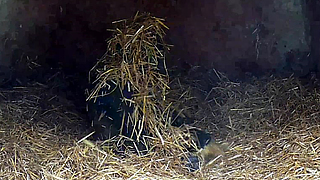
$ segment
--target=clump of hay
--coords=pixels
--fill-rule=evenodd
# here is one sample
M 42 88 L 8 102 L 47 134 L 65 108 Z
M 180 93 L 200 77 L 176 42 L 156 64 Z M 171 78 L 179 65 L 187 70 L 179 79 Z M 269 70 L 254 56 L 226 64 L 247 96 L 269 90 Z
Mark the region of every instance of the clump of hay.
M 169 28 L 163 24 L 163 19 L 154 17 L 146 13 L 141 14 L 137 13 L 133 19 L 114 22 L 117 26 L 112 37 L 108 42 L 108 48 L 104 55 L 92 69 L 90 74 L 95 76 L 92 82 L 96 85 L 92 90 L 87 100 L 93 100 L 104 95 L 102 90 L 108 87 L 108 83 L 114 83 L 118 89 L 134 92 L 131 99 L 123 98 L 125 102 L 134 105 L 133 113 L 127 118 L 123 118 L 122 124 L 132 126 L 133 130 L 130 138 L 135 137 L 139 141 L 143 131 L 152 136 L 160 138 L 163 145 L 163 139 L 162 135 L 167 123 L 165 115 L 168 110 L 165 101 L 166 95 L 169 88 L 169 76 L 167 72 L 165 60 L 168 47 L 164 42 L 163 37 L 165 34 L 165 29 Z
M 188 161 L 182 162 L 180 160 L 188 158 L 188 149 L 198 150 L 196 143 L 197 140 L 193 132 L 188 131 L 194 127 L 172 127 L 171 124 L 177 116 L 182 117 L 186 121 L 190 117 L 184 110 L 180 103 L 187 103 L 186 99 L 191 96 L 189 90 L 178 88 L 175 90 L 170 90 L 169 75 L 166 66 L 166 54 L 170 47 L 164 42 L 163 37 L 165 33 L 164 29 L 169 29 L 164 24 L 162 19 L 151 16 L 147 13 L 141 14 L 137 13 L 133 19 L 129 20 L 123 20 L 115 22 L 117 26 L 112 37 L 108 42 L 108 49 L 104 55 L 91 70 L 90 74 L 95 75 L 93 82 L 95 86 L 88 97 L 88 101 L 94 101 L 99 98 L 110 94 L 103 94 L 103 90 L 107 88 L 112 82 L 119 90 L 127 90 L 134 93 L 131 99 L 127 99 L 123 94 L 122 97 L 125 103 L 132 103 L 134 108 L 133 113 L 122 119 L 122 125 L 130 125 L 133 129 L 132 133 L 129 138 L 143 143 L 146 147 L 149 153 L 154 152 L 161 152 L 161 156 L 168 156 L 173 155 L 180 159 L 179 164 L 183 165 Z M 115 139 L 104 142 L 102 147 L 106 148 L 107 144 L 112 146 L 108 149 L 115 149 L 111 142 L 116 142 L 118 147 L 125 145 L 121 140 L 126 139 L 121 136 Z M 133 147 L 140 155 L 138 145 L 133 140 Z M 177 112 L 176 116 L 172 118 L 173 112 Z M 143 132 L 147 133 L 142 136 Z

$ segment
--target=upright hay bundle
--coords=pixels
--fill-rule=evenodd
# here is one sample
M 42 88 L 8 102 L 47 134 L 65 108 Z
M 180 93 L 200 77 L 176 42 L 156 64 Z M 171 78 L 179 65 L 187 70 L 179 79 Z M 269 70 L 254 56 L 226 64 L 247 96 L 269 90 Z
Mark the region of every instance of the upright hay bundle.
M 123 20 L 115 22 L 116 27 L 113 31 L 113 36 L 108 42 L 107 51 L 91 70 L 89 74 L 89 80 L 94 86 L 91 90 L 87 99 L 93 106 L 94 116 L 92 124 L 97 132 L 104 135 L 107 133 L 114 135 L 119 131 L 121 134 L 138 141 L 143 133 L 151 135 L 154 137 L 161 137 L 161 133 L 166 124 L 165 112 L 167 109 L 165 106 L 165 97 L 169 88 L 169 77 L 165 63 L 165 53 L 169 50 L 163 39 L 165 33 L 164 29 L 169 29 L 163 23 L 163 19 L 156 18 L 147 13 L 141 14 L 137 13 L 132 20 Z M 111 124 L 113 127 L 113 133 L 109 130 Z

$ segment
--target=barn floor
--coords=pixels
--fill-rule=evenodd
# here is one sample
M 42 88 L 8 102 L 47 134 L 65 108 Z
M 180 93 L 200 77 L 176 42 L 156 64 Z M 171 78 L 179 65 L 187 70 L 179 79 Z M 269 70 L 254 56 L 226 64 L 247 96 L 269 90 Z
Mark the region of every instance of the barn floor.
M 197 119 L 195 126 L 201 127 L 214 134 L 217 142 L 229 144 L 228 149 L 223 156 L 216 157 L 208 164 L 195 172 L 189 172 L 176 156 L 179 151 L 154 151 L 142 156 L 129 153 L 120 156 L 112 152 L 112 142 L 93 142 L 81 139 L 90 133 L 87 129 L 84 117 L 75 111 L 76 107 L 69 101 L 57 95 L 41 84 L 35 84 L 30 87 L 22 87 L 9 89 L 4 89 L 0 91 L 1 104 L 0 109 L 0 176 L 4 179 L 146 179 L 288 179 L 316 179 L 320 178 L 319 160 L 320 156 L 320 127 L 319 123 L 320 101 L 319 87 L 310 80 L 303 81 L 292 77 L 284 79 L 269 77 L 258 79 L 253 79 L 249 82 L 238 83 L 230 81 L 220 74 L 218 75 L 219 83 L 215 84 L 213 88 L 204 90 L 197 83 L 198 81 L 181 80 L 179 84 L 181 89 L 190 89 L 191 95 L 198 98 L 185 98 L 189 106 L 188 112 Z

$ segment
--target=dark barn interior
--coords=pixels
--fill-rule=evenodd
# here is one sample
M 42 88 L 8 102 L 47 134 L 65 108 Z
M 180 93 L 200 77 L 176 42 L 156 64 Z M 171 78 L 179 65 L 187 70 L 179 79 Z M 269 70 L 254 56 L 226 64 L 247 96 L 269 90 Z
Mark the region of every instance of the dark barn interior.
M 213 68 L 227 74 L 230 79 L 237 80 L 245 80 L 246 75 L 262 76 L 272 72 L 283 74 L 285 70 L 278 70 L 290 63 L 299 64 L 296 59 L 304 53 L 311 53 L 312 58 L 305 58 L 300 61 L 307 61 L 302 73 L 298 73 L 296 69 L 289 68 L 289 74 L 295 73 L 299 76 L 306 76 L 311 72 L 316 72 L 318 68 L 318 28 L 317 2 L 308 2 L 303 9 L 304 15 L 310 25 L 302 29 L 306 31 L 305 43 L 311 49 L 305 50 L 298 47 L 282 52 L 276 49 L 277 40 L 269 41 L 274 44 L 267 50 L 261 47 L 261 57 L 256 60 L 255 37 L 248 37 L 257 27 L 261 33 L 261 38 L 270 38 L 272 30 L 264 25 L 268 23 L 268 14 L 263 12 L 263 7 L 269 4 L 253 1 L 242 6 L 243 12 L 240 17 L 229 4 L 222 1 L 200 1 L 196 2 L 160 1 L 153 2 L 143 1 L 130 1 L 125 3 L 120 1 L 108 2 L 67 1 L 59 2 L 17 1 L 17 6 L 13 5 L 9 12 L 10 21 L 9 28 L 2 37 L 2 51 L 3 71 L 2 86 L 19 84 L 23 85 L 29 81 L 47 82 L 54 75 L 61 72 L 59 80 L 63 81 L 64 86 L 57 89 L 75 101 L 80 100 L 76 105 L 84 102 L 77 97 L 84 96 L 83 91 L 87 85 L 88 73 L 98 59 L 104 54 L 106 47 L 106 40 L 112 35 L 107 29 L 112 27 L 113 21 L 132 17 L 137 11 L 150 12 L 155 16 L 166 19 L 166 24 L 170 29 L 167 33 L 166 40 L 168 44 L 174 45 L 170 53 L 170 58 L 167 62 L 169 67 L 177 66 L 180 72 L 186 72 L 196 66 L 208 71 Z M 304 51 L 299 54 L 293 54 L 286 63 L 285 54 L 295 50 Z M 34 68 L 28 67 L 28 61 L 37 63 Z M 244 32 L 247 25 L 252 27 L 248 32 Z M 286 27 L 294 29 L 296 27 Z M 29 60 L 25 60 L 27 56 Z
M 277 138 L 297 132 L 293 130 L 284 135 L 286 122 L 302 122 L 295 126 L 309 128 L 318 122 L 316 115 L 320 103 L 318 95 L 320 70 L 320 3 L 316 0 L 276 0 L 270 1 L 248 0 L 192 0 L 188 1 L 172 0 L 116 0 L 112 1 L 64 0 L 47 1 L 31 0 L 0 1 L 0 16 L 2 20 L 0 29 L 0 80 L 2 108 L 0 115 L 3 127 L 0 131 L 0 154 L 13 146 L 5 138 L 8 134 L 1 135 L 2 131 L 10 133 L 4 127 L 12 128 L 17 125 L 10 125 L 4 120 L 23 111 L 31 111 L 18 116 L 20 121 L 9 121 L 19 124 L 21 120 L 28 117 L 32 110 L 22 109 L 36 101 L 35 107 L 42 110 L 30 116 L 30 124 L 42 122 L 41 118 L 47 119 L 48 128 L 55 128 L 60 122 L 69 134 L 76 134 L 72 137 L 77 141 L 90 133 L 91 121 L 99 115 L 88 114 L 87 105 L 88 92 L 95 86 L 89 82 L 89 73 L 108 48 L 107 40 L 111 39 L 115 33 L 109 30 L 117 28 L 115 21 L 134 18 L 137 13 L 148 12 L 152 16 L 164 19 L 164 24 L 170 28 L 165 31 L 164 41 L 171 47 L 166 56 L 166 66 L 178 99 L 182 105 L 174 113 L 179 114 L 182 121 L 171 124 L 176 127 L 189 123 L 191 117 L 193 125 L 202 129 L 197 135 L 201 148 L 208 144 L 202 142 L 211 138 L 222 141 L 219 146 L 210 144 L 209 152 L 203 157 L 206 164 L 214 164 L 218 154 L 228 157 L 230 162 L 240 156 L 240 146 L 233 142 L 245 144 L 256 142 L 254 133 L 266 125 L 264 137 L 269 137 L 265 132 L 277 132 Z M 281 170 L 276 168 L 262 173 L 250 172 L 248 176 L 234 173 L 228 174 L 227 165 L 220 165 L 206 171 L 211 179 L 243 177 L 257 179 L 264 177 L 268 178 L 291 177 L 289 167 L 285 170 L 287 174 L 281 174 Z M 153 176 L 128 170 L 124 173 L 115 173 L 111 176 L 101 173 L 99 168 L 91 171 L 96 174 L 95 178 L 134 178 L 136 172 L 142 177 L 158 177 L 160 171 Z M 72 174 L 49 171 L 33 174 L 31 179 L 71 178 Z M 191 160 L 186 166 L 195 166 L 196 171 L 191 176 L 189 168 L 182 168 L 181 173 L 186 178 L 206 178 L 205 174 L 196 172 L 203 170 Z M 273 112 L 254 114 L 264 108 L 258 108 L 262 102 L 255 100 L 270 97 L 266 106 Z M 10 171 L 2 176 L 25 179 L 30 172 L 21 169 L 22 176 Z M 308 167 L 314 170 L 312 175 L 305 177 L 314 178 L 320 177 L 319 166 L 310 163 Z M 196 100 L 188 101 L 182 98 L 185 89 L 191 89 Z M 200 113 L 186 112 L 181 116 L 179 112 L 187 106 L 191 108 L 202 109 Z M 46 117 L 55 109 L 63 109 L 62 115 Z M 281 142 L 261 137 L 267 146 Z M 82 180 L 91 177 L 90 173 L 81 173 L 76 176 Z M 300 115 L 297 121 L 293 120 L 296 116 L 289 117 L 290 112 L 296 112 Z M 231 122 L 237 115 L 232 113 L 239 114 L 239 120 L 234 127 Z M 239 112 L 239 109 L 249 109 L 257 108 L 255 112 Z M 97 147 L 90 142 L 82 139 L 88 147 Z M 312 158 L 320 156 L 319 150 L 314 150 Z M 160 166 L 155 165 L 150 170 L 152 175 Z M 256 149 L 268 149 L 257 142 Z M 73 133 L 72 126 L 81 129 L 80 132 Z M 45 168 L 58 169 L 62 166 L 59 162 L 56 166 Z M 12 105 L 23 99 L 18 113 L 18 105 Z M 96 143 L 101 143 L 95 138 L 86 137 Z M 72 119 L 70 124 L 64 122 L 64 118 Z M 243 122 L 244 118 L 260 120 Z M 168 178 L 179 175 L 165 174 Z M 72 172 L 80 171 L 78 165 Z M 289 108 L 301 108 L 299 112 Z M 310 117 L 306 115 L 305 109 L 309 111 Z M 3 162 L 1 168 L 5 167 L 7 161 Z M 208 132 L 215 137 L 208 138 Z M 296 102 L 292 96 L 300 98 Z M 229 146 L 225 147 L 224 142 L 228 142 Z M 298 170 L 291 176 L 296 176 Z M 282 106 L 288 109 L 281 110 Z M 140 160 L 135 158 L 132 162 Z

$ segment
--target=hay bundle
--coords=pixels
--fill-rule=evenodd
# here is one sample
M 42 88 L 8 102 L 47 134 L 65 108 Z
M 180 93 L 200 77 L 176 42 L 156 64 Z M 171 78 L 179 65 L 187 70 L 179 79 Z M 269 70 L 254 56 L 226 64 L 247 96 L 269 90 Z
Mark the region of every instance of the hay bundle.
M 144 131 L 152 135 L 161 136 L 161 130 L 165 125 L 165 119 L 163 116 L 165 110 L 164 103 L 165 98 L 168 88 L 169 78 L 165 64 L 165 54 L 168 49 L 163 40 L 165 33 L 164 28 L 168 28 L 163 24 L 162 19 L 150 16 L 150 14 L 141 14 L 137 13 L 132 20 L 122 20 L 113 23 L 118 26 L 113 31 L 113 36 L 108 42 L 108 48 L 104 55 L 91 70 L 90 75 L 96 78 L 92 81 L 95 86 L 92 90 L 87 100 L 95 100 L 99 97 L 109 95 L 103 94 L 103 90 L 108 88 L 112 84 L 121 90 L 121 92 L 127 91 L 132 93 L 132 98 L 125 98 L 122 93 L 123 103 L 133 104 L 134 108 L 131 114 L 127 115 L 127 118 L 123 118 L 121 129 L 125 126 L 132 126 L 131 137 L 139 138 Z M 111 93 L 113 90 L 109 90 Z

